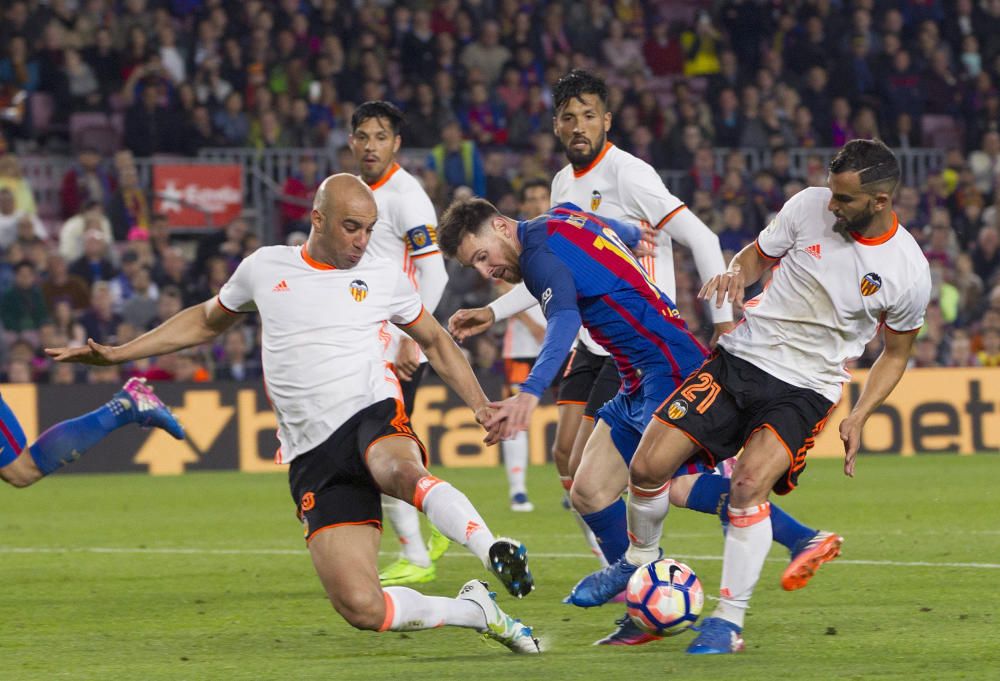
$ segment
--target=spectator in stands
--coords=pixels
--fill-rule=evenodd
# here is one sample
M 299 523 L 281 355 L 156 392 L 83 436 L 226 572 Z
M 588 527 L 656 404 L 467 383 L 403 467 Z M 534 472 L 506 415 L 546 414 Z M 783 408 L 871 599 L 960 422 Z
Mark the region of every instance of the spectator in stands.
M 429 82 L 421 82 L 416 85 L 415 92 L 415 103 L 407 109 L 405 127 L 403 134 L 408 146 L 416 148 L 430 149 L 441 141 L 441 131 L 448 119 L 449 114 L 445 106 L 444 107 Z
M 7 334 L 18 336 L 25 335 L 33 345 L 37 341 L 37 333 L 40 327 L 49 320 L 49 313 L 39 284 L 35 266 L 31 262 L 23 261 L 14 266 L 14 286 L 0 297 L 0 319 Z
M 283 185 L 279 205 L 282 223 L 282 234 L 286 235 L 293 231 L 309 232 L 309 225 L 308 216 L 311 209 L 313 195 L 322 179 L 319 175 L 317 162 L 315 156 L 311 154 L 303 154 L 299 159 L 298 172 L 289 176 Z
M 685 56 L 684 71 L 685 76 L 707 76 L 720 72 L 720 65 L 718 51 L 719 45 L 722 41 L 722 36 L 713 25 L 711 16 L 707 11 L 701 11 L 698 16 L 693 29 L 685 30 L 681 36 L 681 43 Z
M 462 122 L 470 137 L 481 147 L 487 147 L 506 144 L 507 138 L 506 122 L 502 108 L 491 101 L 488 90 L 484 84 L 476 83 L 470 88 L 469 97 L 469 102 L 462 115 Z
M 612 20 L 609 25 L 607 35 L 601 44 L 601 52 L 605 62 L 609 64 L 612 68 L 621 73 L 630 73 L 637 70 L 642 71 L 646 70 L 646 65 L 643 54 L 641 42 L 627 35 L 624 24 L 617 20 Z
M 0 248 L 6 249 L 17 240 L 21 223 L 29 224 L 29 234 L 41 239 L 48 239 L 48 234 L 44 227 L 35 215 L 16 209 L 14 194 L 8 188 L 0 188 Z
M 79 51 L 75 49 L 67 49 L 64 53 L 64 62 L 63 66 L 67 85 L 66 91 L 67 99 L 61 101 L 57 100 L 57 106 L 66 106 L 73 111 L 94 111 L 103 109 L 107 104 L 102 97 L 101 89 L 96 76 L 90 66 L 81 56 Z
M 216 366 L 215 376 L 216 380 L 227 381 L 246 381 L 258 378 L 263 374 L 260 359 L 253 354 L 247 341 L 246 330 L 238 327 L 230 330 L 223 336 L 222 349 L 222 354 Z
M 463 139 L 461 125 L 455 120 L 449 120 L 442 131 L 442 143 L 433 148 L 427 162 L 428 167 L 437 172 L 449 187 L 469 186 L 476 195 L 485 195 L 485 175 L 481 156 L 474 142 Z
M 37 208 L 31 185 L 23 173 L 17 157 L 12 153 L 0 154 L 0 189 L 9 189 L 14 199 L 14 207 L 17 212 L 33 215 L 37 215 Z
M 81 312 L 89 305 L 90 295 L 89 286 L 87 280 L 77 275 L 70 273 L 66 260 L 59 253 L 51 253 L 48 262 L 48 271 L 47 276 L 41 285 L 42 292 L 48 308 L 56 318 L 56 303 L 63 302 L 67 304 L 71 313 Z
M 85 280 L 90 284 L 92 294 L 94 284 L 98 282 L 107 282 L 114 278 L 116 270 L 110 259 L 109 252 L 110 241 L 104 232 L 97 229 L 89 229 L 84 234 L 82 255 L 70 264 L 69 271 Z
M 243 108 L 243 99 L 241 93 L 231 91 L 225 100 L 224 108 L 216 113 L 213 121 L 215 128 L 220 133 L 222 143 L 229 146 L 241 146 L 246 143 L 249 132 L 249 120 Z
M 156 317 L 159 292 L 156 284 L 152 280 L 150 267 L 140 264 L 131 275 L 128 283 L 130 294 L 121 307 L 120 312 L 123 319 L 137 329 L 144 329 Z
M 973 173 L 977 187 L 984 195 L 992 192 L 997 181 L 1000 177 L 1000 131 L 989 131 L 983 135 L 980 148 L 972 152 L 969 156 L 969 165 Z
M 670 76 L 682 73 L 684 65 L 684 53 L 678 39 L 670 34 L 670 26 L 665 20 L 654 24 L 642 46 L 642 51 L 647 69 L 655 76 Z
M 204 237 L 200 240 L 192 270 L 194 277 L 200 279 L 207 271 L 207 263 L 210 258 L 221 257 L 227 264 L 230 273 L 235 270 L 239 263 L 247 253 L 250 238 L 249 225 L 245 218 L 237 217 L 229 222 L 226 227 Z
M 141 92 L 140 100 L 131 106 L 126 115 L 124 136 L 125 144 L 136 156 L 147 157 L 157 153 L 175 152 L 181 148 L 176 137 L 178 130 L 179 122 L 164 104 L 165 94 L 163 87 L 159 82 L 147 81 Z
M 84 147 L 79 151 L 76 163 L 67 170 L 62 180 L 60 195 L 61 199 L 61 215 L 64 220 L 79 214 L 86 203 L 94 202 L 106 208 L 114 189 L 114 182 L 110 174 L 101 167 L 101 157 L 98 151 L 91 147 Z
M 944 363 L 945 366 L 954 367 L 971 367 L 976 366 L 977 359 L 975 355 L 972 351 L 971 339 L 967 331 L 963 329 L 954 329 L 951 334 L 947 346 L 946 357 Z
M 80 316 L 80 322 L 88 338 L 93 338 L 96 342 L 104 344 L 114 341 L 117 328 L 122 320 L 120 316 L 113 311 L 110 287 L 107 281 L 95 281 L 91 289 L 91 300 L 89 308 Z
M 115 241 L 124 241 L 137 230 L 148 234 L 150 206 L 145 192 L 141 186 L 139 180 L 138 173 L 133 163 L 126 163 L 118 172 L 118 187 L 110 200 L 110 220 Z
M 1000 329 L 994 328 L 985 328 L 981 335 L 982 349 L 976 353 L 976 362 L 977 366 L 988 367 L 1000 367 Z
M 89 199 L 82 207 L 80 213 L 73 216 L 64 223 L 59 233 L 59 253 L 69 262 L 73 262 L 83 254 L 84 246 L 84 236 L 86 232 L 97 231 L 103 234 L 107 243 L 112 243 L 114 239 L 111 223 L 106 216 L 100 203 Z
M 995 275 L 1000 274 L 1000 231 L 993 225 L 983 226 L 979 233 L 976 244 L 972 252 L 972 260 L 974 272 L 986 286 L 991 286 Z
M 120 54 L 114 47 L 110 29 L 106 27 L 99 27 L 95 33 L 93 45 L 84 48 L 82 54 L 83 58 L 90 68 L 96 78 L 100 90 L 102 101 L 110 103 L 112 94 L 117 95 L 122 85 L 122 68 Z
M 467 70 L 478 69 L 482 74 L 488 87 L 496 83 L 500 76 L 502 68 L 511 58 L 512 54 L 509 49 L 500 43 L 500 31 L 497 22 L 493 20 L 487 20 L 481 25 L 479 37 L 473 42 L 465 46 L 460 55 L 460 62 Z

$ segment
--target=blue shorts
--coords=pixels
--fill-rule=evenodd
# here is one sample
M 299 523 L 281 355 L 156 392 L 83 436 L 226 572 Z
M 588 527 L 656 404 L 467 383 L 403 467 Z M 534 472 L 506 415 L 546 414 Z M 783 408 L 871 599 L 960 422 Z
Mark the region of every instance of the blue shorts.
M 8 405 L 0 398 L 0 467 L 7 466 L 17 458 L 26 446 L 26 437 L 18 420 Z
M 666 396 L 670 395 L 676 388 L 672 381 L 665 385 L 660 382 L 652 385 L 645 383 L 639 390 L 630 395 L 621 390 L 609 401 L 597 411 L 595 420 L 604 420 L 611 430 L 611 438 L 626 465 L 630 464 L 646 427 Z M 700 473 L 711 473 L 715 469 L 703 463 L 698 457 L 693 457 L 679 468 L 674 477 Z

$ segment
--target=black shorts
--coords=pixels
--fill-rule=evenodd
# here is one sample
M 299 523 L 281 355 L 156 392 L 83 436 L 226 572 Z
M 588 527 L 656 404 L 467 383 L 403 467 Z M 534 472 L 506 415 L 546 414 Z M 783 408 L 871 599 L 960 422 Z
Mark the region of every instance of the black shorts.
M 619 391 L 621 387 L 621 377 L 612 357 L 608 356 L 604 358 L 603 364 L 593 385 L 584 410 L 584 417 L 593 420 L 598 409 L 613 398 Z
M 783 444 L 789 456 L 789 467 L 785 476 L 773 485 L 777 494 L 786 494 L 795 488 L 799 475 L 805 467 L 805 458 L 835 405 L 815 391 L 790 385 L 747 362 L 719 349 L 663 403 L 653 416 L 663 423 L 680 430 L 703 449 L 701 453 L 711 466 L 736 455 L 757 430 L 768 428 Z
M 306 542 L 322 530 L 342 525 L 371 524 L 381 529 L 381 492 L 367 468 L 366 459 L 369 448 L 381 438 L 395 436 L 409 437 L 417 442 L 426 466 L 426 453 L 423 445 L 410 428 L 402 403 L 394 399 L 386 399 L 362 409 L 341 426 L 324 442 L 312 450 L 293 459 L 289 469 L 289 483 L 292 497 L 304 526 Z
M 557 404 L 571 404 L 586 405 L 588 401 L 592 390 L 603 365 L 605 357 L 591 353 L 582 343 L 578 342 L 571 353 L 560 382 L 557 400 Z
M 411 418 L 414 409 L 416 394 L 426 370 L 428 363 L 423 361 L 412 375 L 411 380 L 407 381 L 399 379 L 405 411 L 407 418 Z

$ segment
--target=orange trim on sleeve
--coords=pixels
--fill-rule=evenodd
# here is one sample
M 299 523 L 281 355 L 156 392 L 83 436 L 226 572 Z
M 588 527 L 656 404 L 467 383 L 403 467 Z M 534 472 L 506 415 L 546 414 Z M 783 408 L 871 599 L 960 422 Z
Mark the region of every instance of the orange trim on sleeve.
M 614 145 L 610 142 L 606 141 L 605 145 L 593 161 L 584 168 L 579 170 L 574 168 L 573 173 L 575 178 L 579 178 L 582 177 L 599 164 L 606 154 Z
M 380 532 L 382 532 L 382 526 L 381 521 L 374 519 L 368 519 L 370 520 L 344 522 L 331 524 L 318 528 L 310 533 L 306 540 L 307 544 L 319 533 L 335 528 L 347 526 L 355 526 L 372 525 Z
M 914 334 L 920 331 L 922 327 L 918 327 L 914 329 L 910 330 L 901 331 L 891 328 L 888 324 L 883 321 L 883 325 L 886 330 L 894 334 L 899 335 L 903 335 Z
M 399 162 L 394 162 L 392 166 L 384 173 L 382 177 L 373 184 L 368 185 L 373 192 L 386 184 L 389 180 L 400 168 Z
M 426 311 L 426 310 L 422 305 L 419 315 L 414 319 L 410 322 L 396 325 L 402 327 L 407 327 L 411 326 L 416 323 L 422 318 Z
M 737 515 L 733 513 L 733 509 L 729 508 L 728 515 L 730 522 L 733 526 L 743 528 L 752 526 L 766 519 L 770 516 L 770 508 L 771 506 L 769 502 L 751 508 L 751 513 L 745 515 L 743 514 Z
M 423 502 L 429 491 L 444 481 L 432 475 L 427 475 L 417 481 L 415 488 L 412 504 L 419 511 L 423 512 Z
M 389 593 L 383 591 L 383 594 L 385 606 L 385 617 L 378 631 L 381 632 L 387 631 L 391 625 L 394 617 L 395 605 Z
M 311 267 L 318 270 L 336 270 L 337 268 L 333 266 L 316 260 L 309 255 L 307 251 L 306 245 L 303 245 L 300 252 L 304 261 Z
M 594 416 L 591 416 L 584 414 L 582 416 L 581 414 L 581 419 L 591 422 L 594 422 L 595 420 Z
M 654 229 L 658 231 L 677 214 L 677 213 L 686 208 L 686 205 L 682 203 L 682 204 L 670 212 L 659 221 L 656 225 Z
M 892 215 L 893 221 L 892 225 L 888 231 L 876 237 L 872 238 L 863 237 L 859 232 L 851 231 L 850 234 L 855 241 L 863 245 L 872 246 L 883 244 L 892 238 L 897 232 L 899 223 L 897 214 L 893 211 Z
M 761 256 L 767 259 L 774 260 L 779 260 L 780 258 L 769 255 L 763 251 L 759 244 L 759 240 L 755 239 L 754 244 L 757 251 Z
M 568 405 L 577 405 L 584 406 L 588 403 L 585 401 L 563 400 L 557 400 L 557 406 Z
M 221 300 L 217 295 L 216 297 L 216 301 L 221 309 L 228 314 L 235 316 L 236 315 L 245 314 L 235 310 L 232 310 L 224 305 Z

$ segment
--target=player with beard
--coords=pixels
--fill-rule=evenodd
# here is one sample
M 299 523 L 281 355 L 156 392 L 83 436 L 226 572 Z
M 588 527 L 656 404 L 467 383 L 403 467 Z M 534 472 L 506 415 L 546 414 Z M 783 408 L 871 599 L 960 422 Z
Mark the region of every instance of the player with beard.
M 400 130 L 404 122 L 402 112 L 393 104 L 383 101 L 369 101 L 360 105 L 352 114 L 349 144 L 360 171 L 360 177 L 373 191 L 378 208 L 378 218 L 367 253 L 395 261 L 417 289 L 426 310 L 433 313 L 442 297 L 448 278 L 435 235 L 437 217 L 431 201 L 417 180 L 395 160 L 401 144 Z M 429 582 L 436 577 L 435 561 L 447 550 L 448 539 L 432 526 L 428 545 L 423 544 L 418 510 L 404 501 L 383 494 L 382 504 L 401 545 L 401 556 L 380 573 L 381 584 L 387 586 Z M 386 358 L 392 365 L 400 384 L 407 417 L 412 417 L 416 393 L 426 368 L 427 358 L 412 339 L 392 324 L 386 324 L 379 338 L 385 344 Z
M 720 340 L 717 352 L 664 402 L 647 427 L 630 467 L 628 518 L 630 547 L 618 565 L 586 578 L 609 594 L 622 587 L 637 567 L 659 556 L 663 521 L 669 508 L 670 479 L 696 455 L 710 466 L 743 452 L 733 472 L 719 604 L 712 616 L 704 620 L 687 652 L 695 654 L 725 654 L 742 650 L 744 616 L 770 546 L 773 507 L 769 502 L 770 491 L 785 495 L 795 487 L 807 455 L 850 377 L 845 364 L 863 353 L 866 344 L 883 330 L 884 347 L 858 400 L 839 428 L 845 451 L 845 473 L 853 477 L 863 426 L 877 407 L 887 398 L 904 372 L 929 301 L 931 280 L 928 263 L 915 239 L 898 222 L 891 199 L 901 174 L 895 155 L 879 140 L 853 140 L 845 145 L 829 165 L 828 188 L 808 188 L 791 197 L 768 227 L 733 259 L 727 271 L 706 283 L 699 296 L 719 306 L 741 300 L 746 287 L 770 271 L 772 279 L 761 294 L 745 303 L 745 320 Z
M 716 235 L 666 187 L 653 167 L 607 141 L 613 117 L 607 109 L 608 88 L 601 79 L 583 70 L 573 70 L 553 87 L 555 109 L 554 128 L 570 163 L 557 174 L 552 183 L 552 203 L 570 202 L 599 216 L 655 229 L 655 257 L 641 257 L 642 266 L 671 301 L 676 294 L 672 240 L 690 248 L 701 279 L 706 282 L 726 268 Z M 608 426 L 594 428 L 597 411 L 616 394 L 621 384 L 618 369 L 605 350 L 582 332 L 559 390 L 560 420 L 557 437 L 579 423 L 563 482 L 571 491 L 573 504 L 594 534 L 607 562 L 614 563 L 627 548 L 625 502 L 619 497 L 627 482 L 627 468 L 618 454 L 634 450 L 634 444 L 613 440 Z M 816 554 L 818 544 L 827 549 L 820 554 L 825 560 L 836 556 L 840 536 L 807 527 L 776 508 L 775 540 L 790 550 L 792 560 L 781 581 L 786 590 L 804 587 L 811 575 L 797 577 L 796 564 Z M 724 517 L 730 480 L 718 475 L 687 475 L 673 480 L 670 499 L 676 505 Z M 536 303 L 524 285 L 484 307 L 455 313 L 448 324 L 458 339 L 483 331 L 493 323 Z M 609 644 L 635 644 L 652 640 L 625 616 L 616 631 L 600 642 Z M 732 306 L 713 308 L 714 341 L 732 327 Z M 593 599 L 578 589 L 570 596 L 573 603 L 587 608 Z M 523 394 L 518 398 L 529 402 L 533 397 Z

